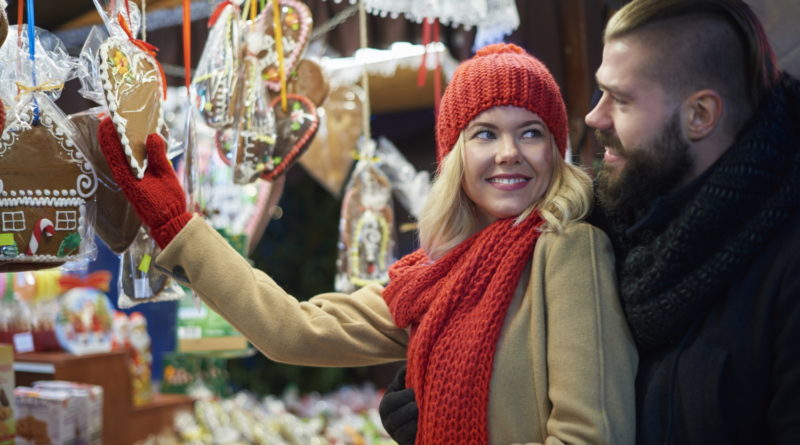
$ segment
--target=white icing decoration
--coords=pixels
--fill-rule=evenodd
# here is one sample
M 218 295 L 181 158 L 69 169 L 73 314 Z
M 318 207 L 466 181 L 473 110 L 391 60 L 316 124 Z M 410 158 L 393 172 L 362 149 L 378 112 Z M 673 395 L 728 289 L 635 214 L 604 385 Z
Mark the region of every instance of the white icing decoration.
M 49 189 L 45 189 L 44 191 L 44 195 L 46 196 L 50 196 L 51 193 Z
M 36 189 L 38 190 L 35 190 L 35 194 L 36 196 L 40 196 L 42 195 L 42 191 L 40 189 Z
M 12 190 L 10 193 L 12 197 L 16 196 L 17 195 L 16 191 Z
M 134 171 L 138 179 L 144 178 L 143 177 L 149 161 L 145 158 L 140 165 L 134 156 L 126 134 L 127 123 L 125 119 L 117 113 L 118 105 L 117 97 L 113 93 L 108 71 L 108 62 L 109 60 L 108 51 L 110 47 L 116 46 L 119 51 L 126 40 L 117 38 L 109 38 L 100 48 L 100 75 L 104 89 L 104 93 L 108 107 L 112 115 L 112 120 L 116 128 L 124 149 L 125 154 L 130 166 Z M 128 58 L 131 69 L 138 67 L 140 59 L 144 58 L 151 62 L 154 68 L 156 67 L 158 62 L 151 56 L 143 51 L 136 51 L 133 55 L 122 52 Z M 163 107 L 159 100 L 158 107 L 158 117 L 156 131 L 163 131 L 166 127 L 163 115 Z M 165 87 L 159 77 L 158 80 L 162 95 Z
M 60 196 L 60 192 L 58 190 L 54 190 L 53 193 L 53 195 L 57 197 Z
M 69 192 L 70 196 L 74 196 L 73 197 L 77 195 L 77 191 L 74 189 L 73 189 L 69 190 Z

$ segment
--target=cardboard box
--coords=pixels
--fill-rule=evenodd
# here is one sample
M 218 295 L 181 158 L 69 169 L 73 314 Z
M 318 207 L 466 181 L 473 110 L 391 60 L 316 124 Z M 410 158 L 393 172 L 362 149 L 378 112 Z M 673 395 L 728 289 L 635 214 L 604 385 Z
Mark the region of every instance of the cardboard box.
M 103 388 L 101 386 L 65 381 L 34 381 L 34 388 L 65 392 L 74 399 L 76 411 L 76 445 L 100 445 L 102 441 Z
M 76 445 L 77 411 L 75 404 L 75 398 L 64 392 L 60 391 L 27 387 L 17 387 L 14 391 L 16 402 L 16 421 L 17 445 L 43 445 L 47 444 L 70 445 Z
M 0 344 L 0 445 L 14 445 L 16 424 L 15 414 L 14 391 L 15 384 L 13 366 L 13 346 L 9 344 Z

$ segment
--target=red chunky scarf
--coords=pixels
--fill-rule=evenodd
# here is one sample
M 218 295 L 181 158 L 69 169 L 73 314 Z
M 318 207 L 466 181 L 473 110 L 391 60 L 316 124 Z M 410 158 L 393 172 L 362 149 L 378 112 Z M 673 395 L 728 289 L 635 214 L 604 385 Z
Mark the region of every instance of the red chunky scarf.
M 416 445 L 462 444 L 488 444 L 488 393 L 496 347 L 507 311 L 523 270 L 529 262 L 539 234 L 538 227 L 542 219 L 535 212 L 518 225 L 514 225 L 514 218 L 498 220 L 457 246 L 434 263 L 420 250 L 401 258 L 390 270 L 390 283 L 383 293 L 396 324 L 401 328 L 411 327 L 412 331 L 408 352 L 407 386 L 414 389 L 420 412 Z

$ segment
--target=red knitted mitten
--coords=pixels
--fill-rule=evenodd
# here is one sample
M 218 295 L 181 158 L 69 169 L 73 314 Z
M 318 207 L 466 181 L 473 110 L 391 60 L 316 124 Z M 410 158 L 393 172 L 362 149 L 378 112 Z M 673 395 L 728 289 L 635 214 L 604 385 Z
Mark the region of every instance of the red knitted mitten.
M 100 124 L 98 130 L 98 138 L 100 146 L 115 180 L 134 207 L 142 222 L 151 229 L 151 235 L 160 247 L 164 248 L 188 222 L 192 215 L 186 211 L 185 194 L 172 167 L 166 157 L 166 142 L 159 134 L 150 134 L 147 139 L 146 146 L 148 165 L 142 180 L 135 178 L 125 154 L 116 129 L 110 117 L 106 117 Z

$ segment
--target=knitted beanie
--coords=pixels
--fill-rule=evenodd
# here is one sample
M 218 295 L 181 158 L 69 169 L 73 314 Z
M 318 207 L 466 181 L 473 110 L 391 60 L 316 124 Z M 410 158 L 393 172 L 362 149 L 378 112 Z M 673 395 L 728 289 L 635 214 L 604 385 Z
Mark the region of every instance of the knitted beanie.
M 437 162 L 441 162 L 445 155 L 450 152 L 459 135 L 475 117 L 484 111 L 497 106 L 514 106 L 526 109 L 540 116 L 555 139 L 558 148 L 563 157 L 566 151 L 568 133 L 566 108 L 557 83 L 543 63 L 514 44 L 501 43 L 486 46 L 478 51 L 475 56 L 461 64 L 457 69 L 442 98 L 436 124 L 437 144 Z

